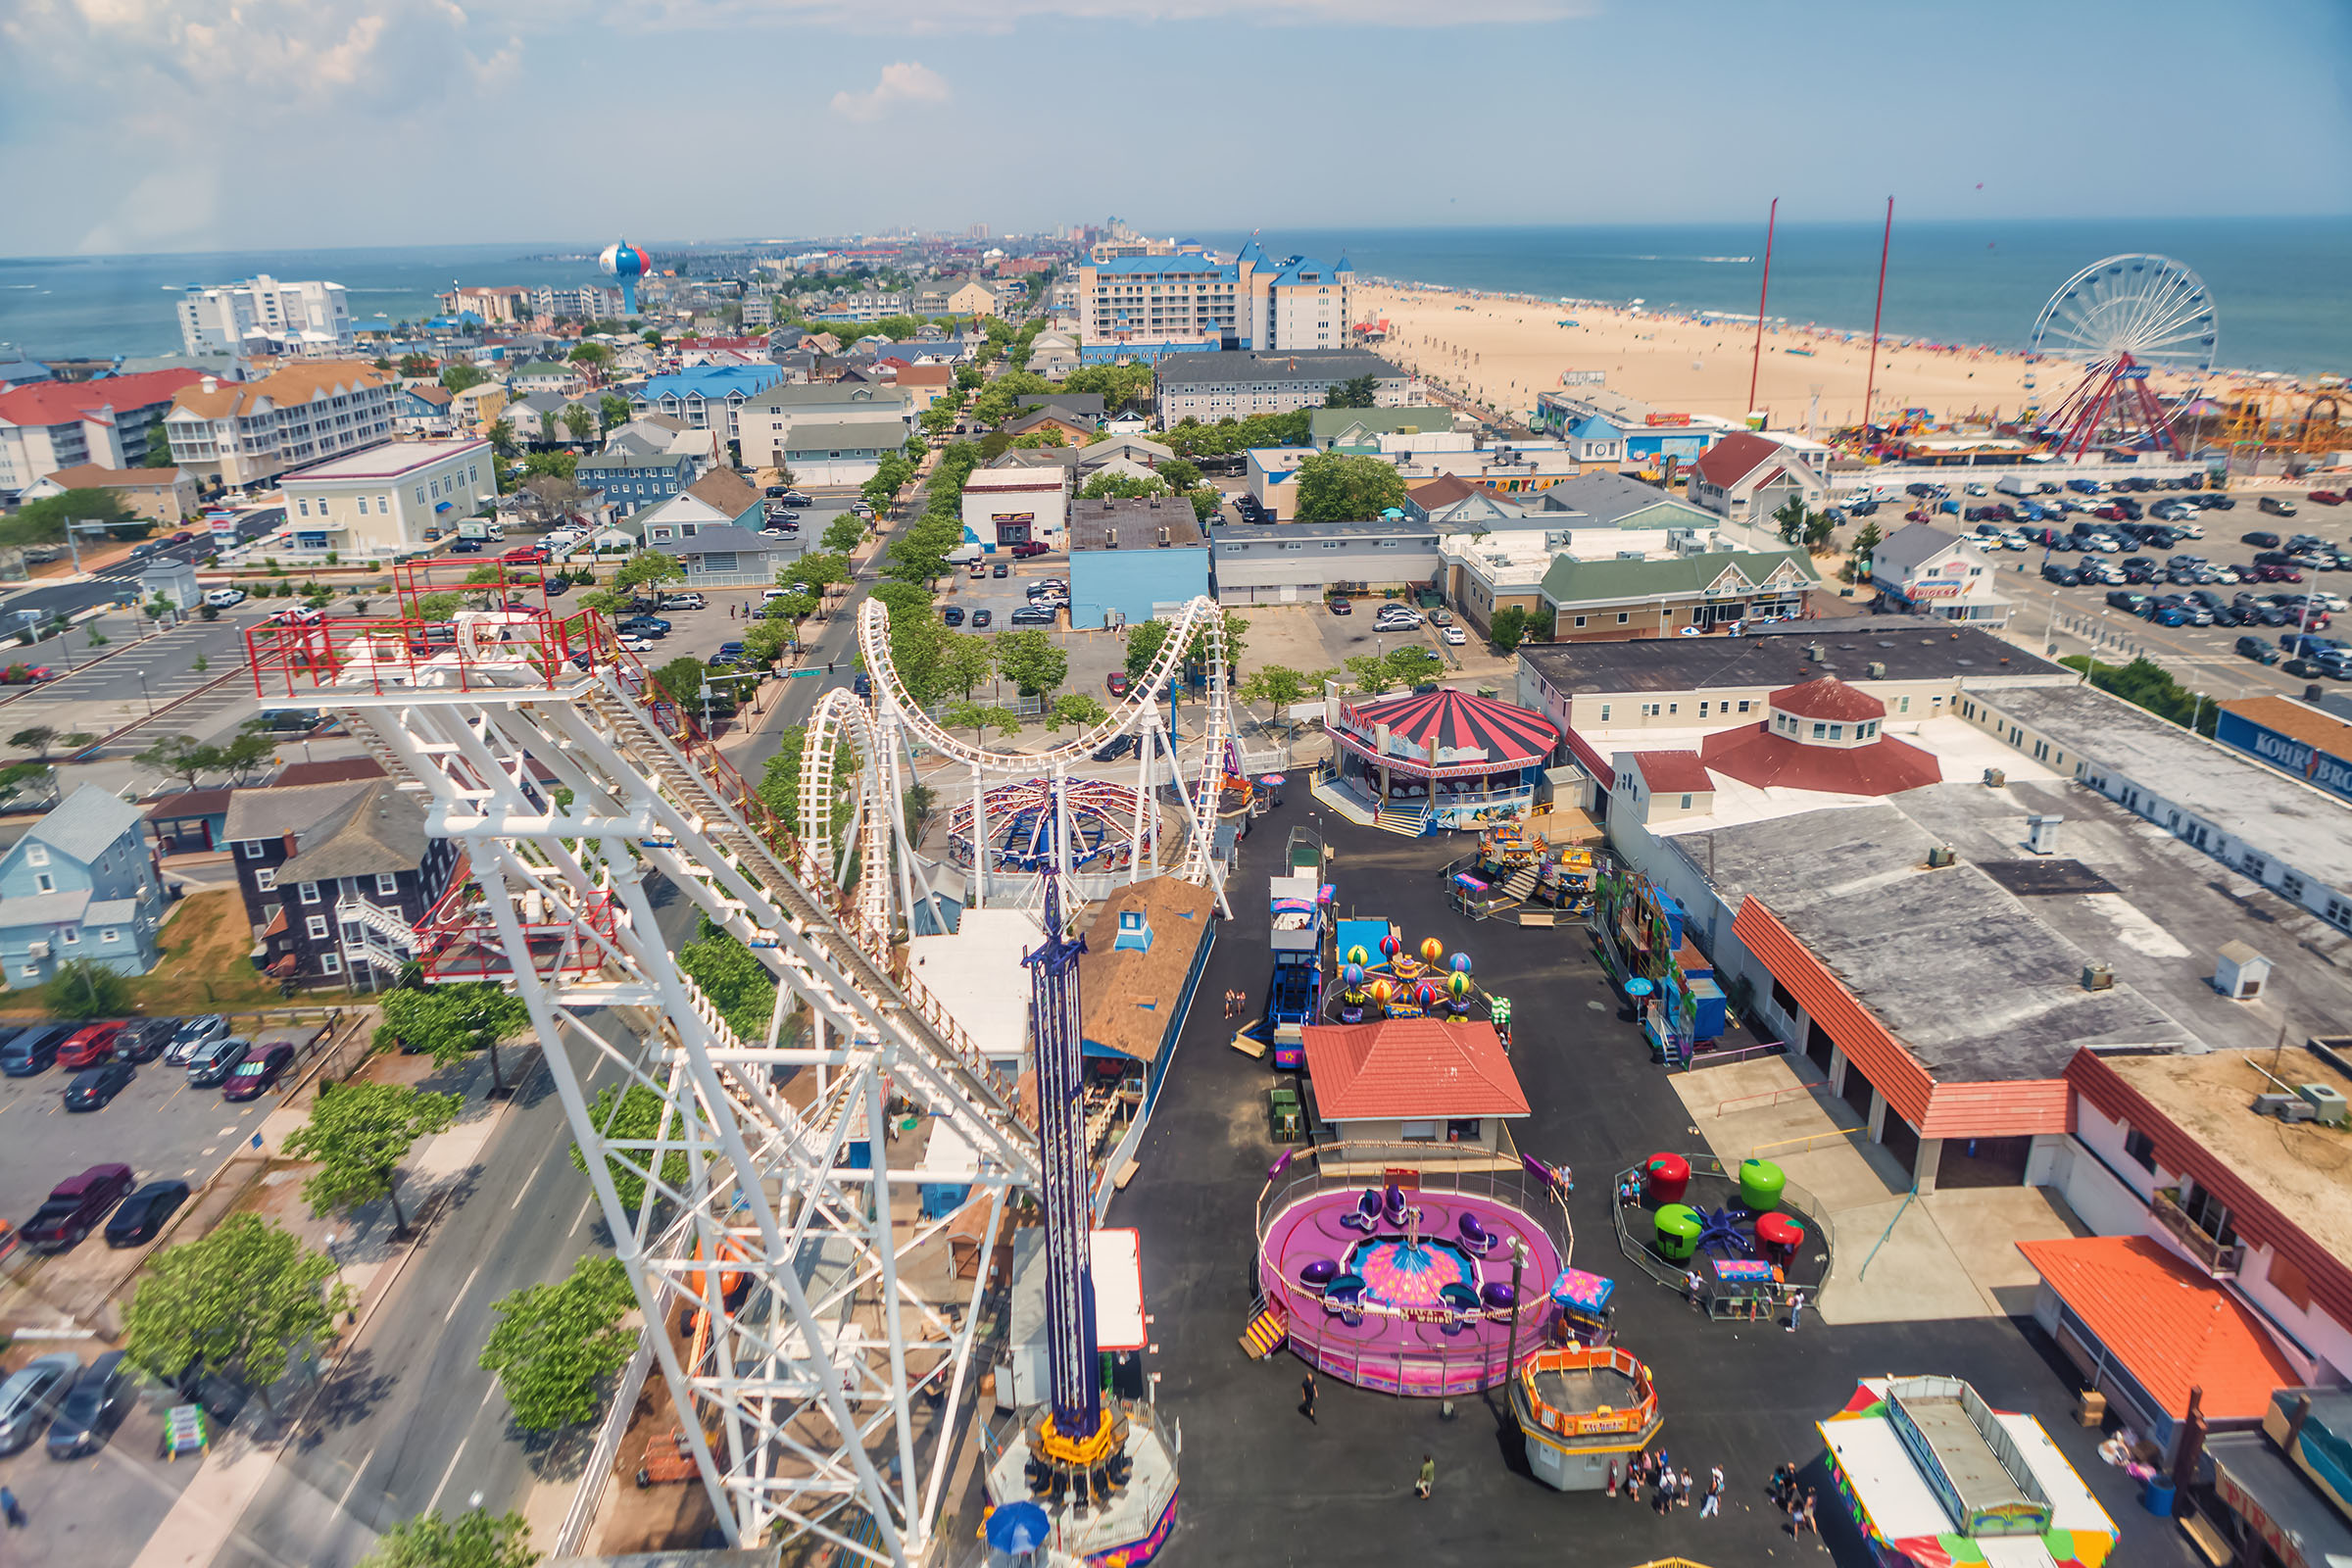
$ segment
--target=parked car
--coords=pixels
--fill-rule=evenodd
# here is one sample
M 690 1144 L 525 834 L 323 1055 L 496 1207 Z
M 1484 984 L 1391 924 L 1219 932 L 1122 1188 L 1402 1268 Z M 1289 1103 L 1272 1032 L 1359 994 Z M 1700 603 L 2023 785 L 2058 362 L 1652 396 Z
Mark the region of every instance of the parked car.
M 485 547 L 482 541 L 462 538 L 452 542 L 448 548 L 450 555 L 466 555 L 483 553 Z
M 549 552 L 541 545 L 528 545 L 509 549 L 499 557 L 499 564 L 524 565 L 544 564 L 549 558 Z
M 1130 689 L 1130 678 L 1124 670 L 1114 670 L 1107 675 L 1105 680 L 1106 690 L 1114 697 L 1124 697 Z
M 615 631 L 627 635 L 657 638 L 666 636 L 671 629 L 671 623 L 665 618 L 648 614 L 640 614 L 624 617 L 615 623 Z
M 2266 639 L 2256 636 L 2240 636 L 2234 646 L 2237 654 L 2265 665 L 2277 664 L 2282 657 L 2281 651 Z
M 208 592 L 205 596 L 204 603 L 217 609 L 230 608 L 244 601 L 247 596 L 245 591 L 232 587 L 224 587 Z
M 1330 614 L 1339 615 L 1347 615 L 1352 613 L 1352 604 L 1348 598 L 1335 596 L 1326 601 Z
M 263 1048 L 257 1053 L 250 1053 L 235 1066 L 223 1085 L 223 1100 L 239 1102 L 255 1100 L 273 1086 L 292 1063 L 295 1050 L 290 1043 L 276 1042 Z
M 105 1240 L 110 1247 L 121 1248 L 141 1244 L 155 1236 L 170 1217 L 191 1195 L 190 1185 L 183 1180 L 170 1179 L 150 1182 L 129 1195 L 116 1210 L 105 1228 Z
M 2105 601 L 2108 606 L 2124 610 L 2135 615 L 2141 613 L 2148 601 L 2149 595 L 2120 589 L 2106 594 Z
M 942 616 L 943 624 L 953 627 L 961 626 L 965 619 L 965 612 L 961 607 L 948 606 L 942 608 Z
M 214 1014 L 196 1016 L 181 1020 L 172 1044 L 167 1048 L 163 1059 L 169 1064 L 184 1064 L 199 1049 L 228 1034 L 228 1024 L 225 1016 Z
M 71 1081 L 64 1095 L 64 1104 L 69 1111 L 90 1111 L 104 1108 L 134 1078 L 135 1070 L 128 1062 L 111 1061 L 82 1070 Z
M 1058 611 L 1054 608 L 1034 603 L 1011 611 L 1009 617 L 1010 623 L 1017 625 L 1055 625 L 1058 619 Z
M 33 1359 L 0 1385 L 0 1454 L 15 1454 L 27 1446 L 45 1430 L 81 1365 L 78 1356 L 72 1352 L 57 1352 Z
M 2316 490 L 2308 493 L 2306 499 L 2316 504 L 2333 507 L 2343 504 L 2344 496 L 2340 493 L 2329 490 Z
M 2052 562 L 2043 564 L 2040 575 L 2047 581 L 2060 586 L 2081 586 L 2080 572 L 2059 563 Z
M 251 1048 L 249 1041 L 236 1038 L 216 1041 L 204 1047 L 189 1058 L 187 1066 L 190 1086 L 194 1088 L 218 1088 L 247 1055 Z
M 986 608 L 979 608 L 971 612 L 970 624 L 974 631 L 990 628 L 993 623 L 993 612 Z
M 176 1018 L 149 1018 L 131 1021 L 115 1041 L 115 1056 L 120 1060 L 142 1063 L 155 1060 L 162 1055 L 175 1036 L 178 1023 Z
M 25 1246 L 44 1251 L 63 1251 L 78 1244 L 132 1188 L 131 1167 L 118 1163 L 95 1165 L 58 1185 L 20 1232 Z
M 1028 559 L 1050 553 L 1050 547 L 1042 541 L 1027 541 L 1009 546 L 1012 555 L 1017 559 Z
M 58 1062 L 66 1070 L 76 1071 L 101 1064 L 111 1058 L 115 1043 L 126 1026 L 119 1021 L 87 1025 L 75 1032 L 58 1050 Z
M 124 1350 L 105 1351 L 74 1377 L 55 1412 L 48 1430 L 46 1448 L 51 1459 L 68 1460 L 91 1453 L 102 1447 L 130 1403 L 131 1370 Z
M 996 579 L 1004 579 L 1008 577 L 1010 573 L 1010 565 L 1008 562 L 1000 561 L 992 564 L 991 576 Z
M 1448 646 L 1460 647 L 1466 645 L 1467 638 L 1463 628 L 1457 625 L 1448 624 L 1443 627 L 1442 636 Z
M 1134 754 L 1139 750 L 1139 744 L 1135 736 L 1119 735 L 1113 737 L 1092 753 L 1093 760 L 1100 761 L 1113 761 Z
M 37 1026 L 21 1031 L 0 1046 L 0 1072 L 9 1077 L 30 1077 L 45 1071 L 57 1060 L 60 1047 L 75 1032 L 69 1026 Z

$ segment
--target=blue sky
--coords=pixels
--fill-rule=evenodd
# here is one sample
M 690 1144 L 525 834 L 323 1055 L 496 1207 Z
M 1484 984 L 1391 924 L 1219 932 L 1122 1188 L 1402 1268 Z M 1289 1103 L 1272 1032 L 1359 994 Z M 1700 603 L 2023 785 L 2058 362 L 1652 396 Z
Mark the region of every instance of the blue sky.
M 0 0 L 0 45 L 21 69 L 0 105 L 0 143 L 14 189 L 0 220 L 0 255 L 575 239 L 620 231 L 656 241 L 991 224 L 1002 233 L 1121 215 L 1152 230 L 1746 219 L 1774 193 L 1792 221 L 1868 218 L 1890 192 L 1912 218 L 2298 214 L 2352 212 L 2352 5 L 2336 0 L 1795 4 L 1593 0 Z

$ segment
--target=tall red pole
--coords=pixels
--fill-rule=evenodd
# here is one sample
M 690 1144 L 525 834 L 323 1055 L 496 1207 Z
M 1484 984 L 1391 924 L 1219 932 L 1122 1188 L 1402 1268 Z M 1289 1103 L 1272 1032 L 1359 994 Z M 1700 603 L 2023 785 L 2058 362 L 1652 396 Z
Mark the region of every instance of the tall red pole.
M 1872 343 L 1862 421 L 1864 439 L 1867 444 L 1871 420 L 1871 406 L 1875 383 L 1875 372 L 1879 348 L 1886 274 L 1890 245 L 1893 198 L 1889 196 L 1886 207 L 1886 229 L 1883 239 L 1882 260 L 1878 281 Z
M 1767 247 L 1764 256 L 1763 279 L 1760 291 L 1754 353 L 1751 363 L 1751 377 L 1750 392 L 1745 413 L 1755 410 L 1766 301 L 1768 297 L 1770 270 L 1774 232 L 1777 221 L 1777 196 L 1772 202 L 1768 218 Z

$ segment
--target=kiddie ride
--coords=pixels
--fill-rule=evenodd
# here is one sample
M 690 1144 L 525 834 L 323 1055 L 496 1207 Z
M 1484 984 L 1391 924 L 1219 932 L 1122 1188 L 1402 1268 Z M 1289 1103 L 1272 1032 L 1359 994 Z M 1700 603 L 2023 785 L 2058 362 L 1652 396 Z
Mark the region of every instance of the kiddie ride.
M 1433 937 L 1422 942 L 1416 954 L 1407 952 L 1400 936 L 1384 918 L 1348 918 L 1338 921 L 1338 982 L 1325 1010 L 1339 1024 L 1429 1017 L 1459 1023 L 1484 1017 L 1495 1026 L 1506 1048 L 1510 1045 L 1508 1001 L 1482 991 L 1473 978 L 1471 956 L 1458 951 L 1448 958 L 1441 942 Z
M 1329 894 L 1312 871 L 1269 879 L 1270 938 L 1273 965 L 1266 1003 L 1266 1034 L 1272 1046 L 1274 1067 L 1292 1072 L 1303 1068 L 1303 1026 L 1317 1020 L 1325 989 L 1321 967 L 1323 944 L 1329 932 Z

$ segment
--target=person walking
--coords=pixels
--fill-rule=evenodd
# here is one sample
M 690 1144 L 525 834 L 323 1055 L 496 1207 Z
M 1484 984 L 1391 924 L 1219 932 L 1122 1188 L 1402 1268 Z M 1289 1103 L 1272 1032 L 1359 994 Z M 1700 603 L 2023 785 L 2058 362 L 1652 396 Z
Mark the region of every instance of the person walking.
M 1794 1333 L 1798 1327 L 1804 1304 L 1804 1293 L 1800 1290 L 1789 1293 L 1789 1316 L 1785 1332 Z
M 1613 1499 L 1619 1495 L 1620 1472 L 1618 1462 L 1612 1457 L 1607 1466 L 1605 1485 L 1606 1495 Z
M 1302 1399 L 1299 1407 L 1302 1414 L 1313 1424 L 1318 1424 L 1315 1411 L 1317 1393 L 1317 1386 L 1310 1367 L 1302 1378 Z
M 1699 1309 L 1703 1283 L 1699 1274 L 1694 1269 L 1686 1272 L 1685 1283 L 1687 1299 L 1694 1310 Z
M 1719 1465 L 1712 1468 L 1709 1486 L 1700 1509 L 1700 1518 L 1718 1517 L 1721 1496 L 1725 1486 L 1723 1471 Z
M 1800 1536 L 1809 1529 L 1819 1539 L 1820 1533 L 1816 1516 L 1816 1493 L 1811 1489 L 1806 1489 L 1801 1507 L 1797 1510 L 1795 1530 L 1791 1534 Z
M 0 1486 L 0 1517 L 4 1517 L 7 1525 L 12 1528 L 24 1528 L 27 1522 L 24 1510 L 11 1490 L 4 1486 Z
M 1690 1497 L 1694 1489 L 1692 1473 L 1686 1469 L 1681 1472 L 1678 1480 L 1676 1490 L 1677 1500 L 1681 1506 L 1687 1507 L 1690 1506 Z
M 1415 1492 L 1418 1497 L 1424 1500 L 1430 1499 L 1433 1492 L 1436 1468 L 1433 1456 L 1425 1452 L 1424 1457 L 1419 1469 L 1415 1486 Z

